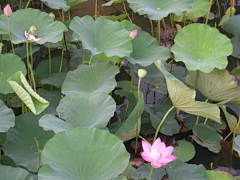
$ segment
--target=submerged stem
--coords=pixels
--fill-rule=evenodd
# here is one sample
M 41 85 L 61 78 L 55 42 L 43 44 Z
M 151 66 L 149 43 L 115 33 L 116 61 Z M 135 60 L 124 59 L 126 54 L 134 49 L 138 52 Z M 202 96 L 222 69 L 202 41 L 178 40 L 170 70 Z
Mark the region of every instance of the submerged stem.
M 35 142 L 37 147 L 38 155 L 38 169 L 40 169 L 41 163 L 41 156 L 40 152 L 39 145 L 38 141 L 36 137 L 34 137 Z

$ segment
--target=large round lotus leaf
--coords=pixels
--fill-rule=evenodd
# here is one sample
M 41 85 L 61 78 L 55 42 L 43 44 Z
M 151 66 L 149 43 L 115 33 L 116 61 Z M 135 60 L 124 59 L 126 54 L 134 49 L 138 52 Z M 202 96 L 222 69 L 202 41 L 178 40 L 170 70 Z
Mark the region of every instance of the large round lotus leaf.
M 36 79 L 40 84 L 41 82 L 41 80 L 49 77 L 49 60 L 45 60 L 38 64 L 38 65 L 36 69 L 36 75 L 35 73 Z M 61 62 L 61 57 L 55 57 L 51 59 L 52 74 L 55 73 L 59 73 L 60 66 Z M 60 72 L 67 72 L 67 61 L 64 57 L 63 62 L 62 71 Z
M 8 83 L 10 84 L 12 88 L 18 96 L 35 115 L 40 114 L 43 110 L 49 106 L 49 102 L 44 99 L 35 92 L 29 84 L 25 77 L 20 70 L 12 76 L 8 79 Z
M 43 44 L 47 42 L 57 43 L 57 42 L 62 40 L 63 36 L 63 32 L 67 30 L 66 26 L 61 22 L 59 21 L 55 21 L 51 18 L 50 18 L 48 14 L 39 10 L 35 9 L 27 8 L 29 9 L 25 9 L 19 10 L 13 13 L 10 17 L 11 41 L 15 44 L 26 42 L 25 31 L 29 32 L 28 31 L 31 26 L 35 26 L 36 28 L 35 34 L 39 35 L 38 36 L 37 38 L 42 38 L 44 39 L 37 42 L 39 44 Z
M 203 94 L 206 98 L 216 102 L 229 101 L 227 104 L 231 104 L 239 108 L 240 108 L 240 87 L 238 86 L 238 82 L 236 81 L 234 76 L 230 75 L 227 70 L 222 70 L 214 69 L 210 74 L 199 72 L 199 74 L 196 88 Z M 195 71 L 190 71 L 186 79 L 186 83 L 191 86 L 193 87 L 195 83 L 195 81 L 197 74 Z
M 41 116 L 39 115 L 37 116 L 31 113 L 27 113 L 17 117 L 16 120 L 15 127 L 10 129 L 7 133 L 7 138 L 5 144 L 4 142 L 3 150 L 6 155 L 13 159 L 16 164 L 19 165 L 26 167 L 29 171 L 36 172 L 38 171 L 38 152 L 36 143 L 34 138 L 36 138 L 38 142 L 40 151 L 42 150 L 45 144 L 49 139 L 53 137 L 54 132 L 45 132 L 42 127 L 39 126 L 38 121 Z
M 48 5 L 51 9 L 64 9 L 64 11 L 70 10 L 68 9 L 71 7 L 67 6 L 67 5 L 65 1 L 66 0 L 40 0 L 43 2 Z
M 193 4 L 193 0 L 180 0 L 182 1 L 176 0 L 127 0 L 129 4 L 131 9 L 133 9 L 134 12 L 138 12 L 141 15 L 147 14 L 150 20 L 161 20 L 165 17 L 167 17 L 169 13 L 173 13 L 177 15 L 181 15 L 184 11 L 189 11 L 192 7 Z
M 20 168 L 15 168 L 10 166 L 6 166 L 0 165 L 0 173 L 1 175 L 0 180 L 33 180 L 32 176 L 30 174 L 27 170 Z
M 228 63 L 227 56 L 231 55 L 233 48 L 230 40 L 226 36 L 221 34 L 216 28 L 213 28 L 205 24 L 199 24 L 191 24 L 181 29 L 175 38 L 175 43 L 171 49 L 175 56 L 175 60 L 184 62 L 188 70 L 199 70 L 206 73 L 210 73 L 214 68 L 225 69 Z
M 89 0 L 65 0 L 68 6 L 72 7 L 81 3 L 87 2 Z
M 132 41 L 133 51 L 127 59 L 133 64 L 138 64 L 144 67 L 151 65 L 154 61 L 159 60 L 166 60 L 170 58 L 170 54 L 169 49 L 163 46 L 158 46 L 156 38 L 152 37 L 149 33 L 142 31 L 140 27 L 137 26 L 126 20 L 120 23 L 124 24 L 123 25 L 126 30 L 130 31 L 137 30 L 137 35 Z
M 240 38 L 240 23 L 239 25 L 240 19 L 240 15 L 237 15 L 233 16 L 229 19 L 223 24 L 222 28 L 229 33 L 230 33 L 235 37 L 238 39 Z
M 24 62 L 17 56 L 13 54 L 0 54 L 0 93 L 5 94 L 12 93 L 14 92 L 10 85 L 8 84 L 7 80 L 10 76 L 14 75 L 17 71 L 22 71 L 23 74 L 26 75 L 26 68 Z
M 13 109 L 10 109 L 6 106 L 4 102 L 0 100 L 0 118 L 1 116 L 0 121 L 0 132 L 6 132 L 10 129 L 9 128 L 14 126 L 15 122 L 15 116 L 12 110 Z
M 183 140 L 179 140 L 178 142 L 178 146 L 174 148 L 174 150 L 172 154 L 174 156 L 178 158 L 176 159 L 183 161 L 181 162 L 186 162 L 190 160 L 194 157 L 196 152 L 194 146 L 190 142 Z
M 108 132 L 96 129 L 80 128 L 76 128 L 69 131 L 61 132 L 57 134 L 46 144 L 44 149 L 42 152 L 42 160 L 44 164 L 40 170 L 38 176 L 38 180 L 50 180 L 54 179 L 63 180 L 77 180 L 81 179 L 88 180 L 108 180 L 118 176 L 127 167 L 130 157 L 125 148 L 123 142 L 113 135 Z
M 76 40 L 81 40 L 83 48 L 90 50 L 93 55 L 99 54 L 103 52 L 109 57 L 116 56 L 120 57 L 129 56 L 132 51 L 132 46 L 131 41 L 129 37 L 130 32 L 124 29 L 123 28 L 121 22 L 114 22 L 103 17 L 99 17 L 95 22 L 92 17 L 88 16 L 84 16 L 83 18 L 75 17 L 70 24 L 70 29 L 74 30 L 73 37 Z
M 116 104 L 112 97 L 105 93 L 92 94 L 90 93 L 81 93 L 77 94 L 71 94 L 66 96 L 61 100 L 59 105 L 57 109 L 58 114 L 61 119 L 47 115 L 43 116 L 40 120 L 39 124 L 46 130 L 52 130 L 56 133 L 65 130 L 72 129 L 76 127 L 104 128 L 107 124 L 111 117 L 113 116 L 116 109 Z M 62 127 L 59 129 L 59 125 Z M 67 121 L 60 120 L 62 119 Z
M 163 73 L 166 79 L 167 86 L 170 98 L 174 106 L 178 109 L 182 111 L 187 113 L 204 117 L 215 121 L 219 123 L 221 123 L 220 118 L 220 111 L 217 105 L 204 102 L 196 101 L 195 99 L 196 95 L 196 91 L 188 87 L 180 81 L 167 71 L 161 61 L 156 61 L 155 64 L 159 70 Z
M 119 71 L 118 67 L 111 63 L 101 62 L 96 62 L 90 66 L 86 65 L 79 65 L 77 69 L 73 71 L 69 71 L 62 86 L 62 93 L 67 95 L 68 94 L 86 92 L 90 92 L 95 93 L 104 92 L 108 93 L 112 91 L 117 84 L 115 80 L 115 76 Z

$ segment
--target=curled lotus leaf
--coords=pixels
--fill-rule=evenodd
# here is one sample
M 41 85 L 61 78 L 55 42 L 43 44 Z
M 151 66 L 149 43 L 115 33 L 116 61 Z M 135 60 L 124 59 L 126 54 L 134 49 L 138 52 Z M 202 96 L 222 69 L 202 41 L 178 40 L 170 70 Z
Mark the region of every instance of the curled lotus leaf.
M 197 24 L 191 24 L 182 28 L 174 39 L 175 43 L 170 50 L 174 53 L 176 62 L 183 61 L 189 71 L 199 70 L 205 73 L 209 73 L 215 68 L 221 69 L 225 69 L 228 63 L 227 56 L 232 55 L 233 48 L 230 40 L 226 36 L 222 34 L 215 28 L 210 27 L 209 25 L 195 23 Z

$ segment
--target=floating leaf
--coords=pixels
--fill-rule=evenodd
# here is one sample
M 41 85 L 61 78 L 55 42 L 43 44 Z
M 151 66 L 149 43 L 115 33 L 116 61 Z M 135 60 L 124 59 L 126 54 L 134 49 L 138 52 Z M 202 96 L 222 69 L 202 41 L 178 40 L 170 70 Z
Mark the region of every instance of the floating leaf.
M 161 62 L 162 61 L 156 61 L 155 64 L 159 69 L 165 76 L 169 93 L 170 98 L 174 106 L 178 109 L 182 111 L 187 113 L 201 116 L 207 118 L 211 119 L 219 123 L 221 123 L 220 118 L 220 111 L 217 105 L 204 102 L 196 101 L 195 99 L 196 95 L 196 91 L 188 87 L 181 82 L 167 71 Z
M 113 5 L 111 4 L 119 3 L 123 3 L 124 0 L 110 0 L 109 2 L 102 4 L 102 7 L 109 6 Z
M 61 88 L 62 85 L 66 77 L 66 73 L 53 73 L 52 76 L 41 80 L 41 84 L 44 85 L 51 85 L 57 88 Z
M 10 166 L 6 166 L 0 165 L 0 168 L 1 180 L 14 180 L 12 179 L 19 180 L 33 180 L 32 176 L 30 174 L 27 170 L 20 168 L 15 168 Z
M 112 91 L 117 84 L 115 80 L 115 76 L 119 71 L 118 67 L 112 64 L 113 63 L 100 62 L 96 62 L 90 66 L 86 65 L 79 65 L 77 69 L 73 71 L 69 71 L 62 86 L 62 93 L 67 94 L 86 92 L 90 92 L 95 93 L 104 92 L 108 93 Z
M 206 124 L 198 124 L 194 126 L 192 132 L 193 130 L 193 138 L 196 142 L 204 147 L 206 147 L 211 151 L 215 153 L 218 153 L 221 149 L 221 147 L 220 142 L 222 138 L 217 132 L 217 131 L 208 125 Z
M 43 2 L 47 5 L 52 9 L 59 9 L 57 10 L 62 9 L 64 9 L 65 12 L 69 10 L 70 7 L 68 6 L 67 5 L 65 1 L 63 0 L 40 0 Z
M 31 26 L 35 26 L 36 27 L 36 31 L 35 33 L 39 36 L 36 38 L 44 38 L 36 43 L 41 44 L 43 44 L 47 42 L 57 43 L 57 42 L 62 40 L 63 36 L 63 32 L 67 30 L 66 26 L 61 22 L 59 21 L 55 21 L 51 18 L 50 18 L 48 14 L 37 9 L 34 9 L 28 8 L 26 9 L 22 9 L 15 12 L 10 16 L 10 20 L 11 38 L 12 43 L 17 44 L 25 42 L 27 40 L 24 34 L 26 30 L 28 33 L 28 31 Z
M 12 110 L 13 109 L 10 109 L 6 106 L 4 102 L 0 100 L 0 118 L 1 116 L 0 121 L 0 132 L 6 132 L 10 129 L 9 128 L 14 126 L 15 122 L 15 116 Z
M 235 76 L 230 75 L 227 70 L 221 70 L 215 69 L 210 73 L 205 73 L 199 72 L 197 84 L 196 88 L 203 94 L 206 98 L 216 102 L 229 101 L 227 104 L 231 104 L 239 108 L 240 108 L 240 88 L 234 77 Z M 197 73 L 194 71 L 190 71 L 186 79 L 186 83 L 189 85 L 193 87 L 195 83 L 195 81 L 197 77 Z
M 103 16 L 107 19 L 113 21 L 123 21 L 127 16 L 127 14 L 121 14 L 117 16 Z
M 186 162 L 190 160 L 194 157 L 196 152 L 194 146 L 190 142 L 183 140 L 179 140 L 178 142 L 178 146 L 174 148 L 174 150 L 172 154 L 173 156 L 177 157 L 177 159 L 183 162 Z
M 181 15 L 183 12 L 188 11 L 192 8 L 193 5 L 193 1 L 191 0 L 184 0 L 178 1 L 180 0 L 160 0 L 162 1 L 156 0 L 127 0 L 131 9 L 135 12 L 137 12 L 141 15 L 147 14 L 150 20 L 161 20 L 165 17 L 167 17 L 169 13 L 173 13 L 177 15 Z
M 17 117 L 16 120 L 15 127 L 10 129 L 7 133 L 7 138 L 5 143 L 4 144 L 3 150 L 6 155 L 13 159 L 16 164 L 19 165 L 26 167 L 29 171 L 36 172 L 38 171 L 38 152 L 36 143 L 34 139 L 35 137 L 37 140 L 39 145 L 40 153 L 43 148 L 45 144 L 49 139 L 53 137 L 53 133 L 51 132 L 46 132 L 38 125 L 38 121 L 41 116 L 39 115 L 37 116 L 31 113 L 27 113 Z
M 123 24 L 124 28 L 131 32 L 131 31 L 136 30 L 138 31 L 136 36 L 132 41 L 133 51 L 128 58 L 129 61 L 133 64 L 138 64 L 144 67 L 151 65 L 154 61 L 159 60 L 164 60 L 164 61 L 170 58 L 170 54 L 169 49 L 163 46 L 159 46 L 157 43 L 157 40 L 148 33 L 141 30 L 141 28 L 137 26 L 126 20 L 121 22 Z
M 128 56 L 129 56 L 132 51 L 132 45 L 129 36 L 130 33 L 127 30 L 123 29 L 122 24 L 119 22 L 115 22 L 108 20 L 107 19 L 103 17 L 99 17 L 95 22 L 92 17 L 88 16 L 84 16 L 83 18 L 75 17 L 72 21 L 70 25 L 70 29 L 74 30 L 73 37 L 76 40 L 81 40 L 83 48 L 86 49 L 90 50 L 93 55 L 99 54 L 104 52 L 108 57 L 117 56 L 121 57 Z
M 64 180 L 68 179 L 75 180 L 84 179 L 95 180 L 93 179 L 102 180 L 111 179 L 118 176 L 127 167 L 130 157 L 125 148 L 124 144 L 116 136 L 109 133 L 110 132 L 103 131 L 96 129 L 90 129 L 86 128 L 76 128 L 69 131 L 61 132 L 57 134 L 46 144 L 42 153 L 42 160 L 44 164 L 41 168 L 38 175 L 38 179 L 41 180 L 53 179 Z
M 33 90 L 29 84 L 28 83 L 25 77 L 21 71 L 18 71 L 12 76 L 8 79 L 8 83 L 10 84 L 12 88 L 19 97 L 34 114 L 40 114 L 44 109 L 48 107 L 49 104 L 50 103 L 41 97 L 35 92 Z
M 213 28 L 205 24 L 201 24 L 195 23 L 197 24 L 191 24 L 182 28 L 174 39 L 175 43 L 171 49 L 175 56 L 175 60 L 178 62 L 180 61 L 184 62 L 188 70 L 192 71 L 199 70 L 205 73 L 209 73 L 215 68 L 221 69 L 225 69 L 228 63 L 227 57 L 232 53 L 232 46 L 230 40 L 226 36 L 222 34 L 215 28 Z M 221 44 L 221 46 L 218 45 Z
M 24 62 L 17 56 L 13 54 L 0 54 L 0 93 L 6 94 L 14 92 L 10 85 L 8 84 L 7 80 L 10 76 L 14 75 L 17 71 L 22 71 L 23 74 L 26 75 L 26 68 Z M 14 67 L 13 65 L 14 63 Z
M 223 171 L 219 171 L 207 170 L 207 176 L 208 180 L 233 180 L 233 176 L 232 178 L 231 174 L 228 173 Z
M 66 1 L 68 6 L 73 7 L 81 3 L 87 2 L 89 0 L 73 0 L 75 1 L 69 0 L 64 0 Z
M 40 120 L 39 124 L 46 130 L 52 130 L 56 133 L 61 132 L 59 131 L 71 129 L 76 127 L 105 128 L 112 115 L 113 116 L 116 109 L 116 104 L 114 100 L 108 94 L 104 93 L 93 94 L 89 93 L 80 93 L 78 94 L 71 94 L 64 97 L 60 102 L 59 106 L 57 107 L 57 111 L 61 119 L 55 117 L 50 115 L 44 115 Z M 67 121 L 60 120 L 62 119 Z
M 116 89 L 114 92 L 115 94 L 120 96 L 121 97 L 128 97 L 128 96 L 130 92 L 131 82 L 129 81 L 118 81 L 117 84 L 117 88 L 122 88 L 120 89 Z M 132 91 L 137 91 L 137 86 L 134 86 L 133 84 Z

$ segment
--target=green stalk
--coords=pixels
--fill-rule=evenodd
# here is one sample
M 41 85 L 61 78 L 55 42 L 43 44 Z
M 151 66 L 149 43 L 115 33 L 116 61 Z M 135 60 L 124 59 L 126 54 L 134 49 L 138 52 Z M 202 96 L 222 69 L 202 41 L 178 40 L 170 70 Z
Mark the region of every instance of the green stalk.
M 231 131 L 224 139 L 224 141 L 226 141 L 228 137 L 233 133 Z
M 172 30 L 172 38 L 173 40 L 175 36 L 174 27 L 174 19 L 173 21 L 174 16 L 172 12 L 170 15 L 171 26 Z
M 164 28 L 165 34 L 168 41 L 169 38 L 168 33 L 166 28 L 166 24 L 164 19 L 163 17 L 162 21 Z
M 11 41 L 11 36 L 10 27 L 10 23 L 9 16 L 7 16 L 8 26 L 8 32 L 10 40 Z M 11 42 L 12 50 L 13 54 L 15 54 L 15 52 L 14 47 L 12 42 Z
M 161 34 L 161 30 L 160 21 L 158 21 L 158 29 L 157 27 L 158 31 L 158 44 L 160 45 Z
M 150 180 L 152 175 L 153 170 L 153 166 L 151 166 L 151 168 L 148 178 L 148 180 Z
M 27 9 L 31 0 L 28 0 L 27 4 L 25 8 L 26 9 Z
M 150 20 L 151 30 L 151 34 L 153 37 L 153 24 L 152 20 Z
M 207 14 L 205 24 L 208 24 L 208 20 L 211 9 L 212 3 L 213 0 L 210 0 Z
M 25 113 L 25 109 L 23 101 L 22 103 L 22 113 L 23 115 Z
M 169 113 L 176 107 L 172 106 L 166 113 L 163 118 L 162 120 L 158 126 L 158 127 L 155 134 L 153 142 L 154 143 L 156 139 L 161 127 Z
M 20 10 L 22 5 L 20 4 L 22 4 L 22 0 L 19 0 L 19 8 Z
M 32 85 L 31 74 L 29 73 L 31 73 L 30 70 L 29 66 L 28 65 L 30 64 L 29 59 L 28 44 L 28 36 L 27 38 L 26 45 L 26 49 L 27 63 L 28 77 L 28 79 L 30 83 L 31 87 Z M 25 110 L 25 112 L 26 112 L 26 111 Z
M 149 87 L 149 83 L 147 83 L 147 85 L 145 89 L 145 99 L 147 105 L 147 98 L 148 94 L 147 94 Z
M 93 58 L 93 54 L 92 54 L 89 61 L 89 64 L 90 66 Z
M 31 63 L 32 68 L 33 66 L 33 59 L 32 48 L 32 44 L 30 42 L 30 55 L 31 59 L 30 57 Z
M 206 118 L 204 122 L 204 124 L 206 124 L 208 120 L 208 118 Z
M 85 62 L 86 50 L 84 49 L 82 61 L 82 64 L 86 63 Z
M 97 19 L 97 15 L 98 5 L 98 0 L 95 0 L 95 21 Z
M 62 22 L 66 21 L 65 20 L 64 17 L 65 19 L 64 10 L 64 9 L 61 10 L 62 14 Z
M 231 3 L 230 16 L 231 18 L 232 14 L 232 9 L 233 9 L 235 4 L 235 0 L 232 0 Z
M 71 19 L 71 13 L 69 8 L 68 13 L 68 18 L 70 22 Z
M 123 7 L 126 14 L 130 22 L 132 23 L 132 21 L 126 9 L 125 2 L 124 0 L 123 3 Z
M 199 76 L 199 70 L 197 70 L 197 73 L 194 86 L 194 90 L 196 90 L 198 80 Z
M 220 19 L 221 19 L 221 12 L 219 0 L 217 0 L 218 11 Z
M 62 68 L 64 56 L 64 46 L 63 44 L 62 48 L 61 61 L 59 71 L 60 73 L 62 70 Z
M 35 142 L 37 147 L 38 155 L 38 169 L 40 169 L 41 163 L 41 156 L 40 152 L 39 145 L 38 141 L 36 137 L 34 137 Z
M 139 138 L 146 142 L 148 142 L 146 139 L 139 135 L 138 136 Z
M 197 116 L 196 120 L 195 125 L 197 125 L 199 121 L 199 117 L 201 116 Z
M 186 12 L 184 12 L 184 16 L 183 21 L 184 19 L 184 23 L 183 27 L 185 27 L 186 23 L 186 14 L 185 16 Z
M 33 85 L 34 90 L 36 93 L 36 87 L 34 75 L 33 70 L 31 64 L 28 64 L 31 74 L 31 78 Z
M 51 68 L 52 70 L 51 65 L 51 55 L 50 46 L 49 42 L 47 42 L 48 46 L 49 58 L 49 77 L 51 77 L 52 73 Z
M 139 132 L 137 131 L 139 131 L 138 127 L 139 123 L 140 111 L 140 89 L 141 79 L 143 78 L 139 78 L 138 85 L 138 105 L 137 118 L 136 133 L 136 140 L 135 149 L 135 153 L 137 153 L 137 149 L 138 137 Z
M 232 146 L 232 155 L 233 153 L 234 141 L 236 134 L 238 128 L 240 123 L 240 115 L 238 121 L 238 122 L 235 128 L 233 133 Z

